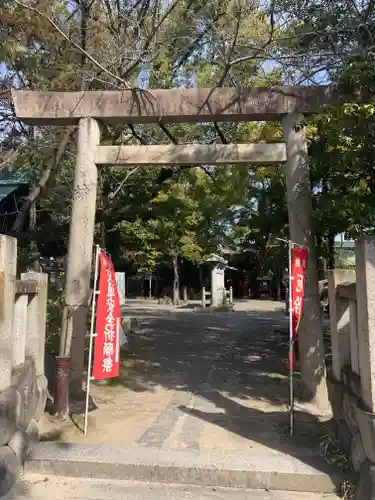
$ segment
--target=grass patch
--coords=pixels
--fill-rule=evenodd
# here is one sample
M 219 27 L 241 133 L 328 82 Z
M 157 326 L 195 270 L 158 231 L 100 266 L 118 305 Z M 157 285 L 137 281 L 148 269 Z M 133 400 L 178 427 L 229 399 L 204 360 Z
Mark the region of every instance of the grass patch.
M 320 446 L 322 454 L 328 463 L 334 465 L 340 469 L 346 477 L 339 490 L 338 495 L 345 500 L 354 500 L 355 496 L 355 484 L 348 478 L 351 474 L 353 472 L 350 460 L 342 448 L 341 444 L 330 432 L 322 436 Z

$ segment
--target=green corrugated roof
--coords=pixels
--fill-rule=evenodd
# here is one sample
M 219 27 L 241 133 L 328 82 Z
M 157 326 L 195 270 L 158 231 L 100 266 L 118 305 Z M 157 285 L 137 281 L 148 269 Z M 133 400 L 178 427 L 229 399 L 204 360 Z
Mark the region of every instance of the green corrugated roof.
M 0 179 L 0 203 L 19 188 L 22 186 L 24 186 L 28 184 L 24 182 L 11 182 L 1 181 Z
M 14 183 L 28 183 L 30 180 L 30 172 L 20 169 L 7 168 L 3 168 L 0 172 L 0 185 L 6 184 L 6 185 Z

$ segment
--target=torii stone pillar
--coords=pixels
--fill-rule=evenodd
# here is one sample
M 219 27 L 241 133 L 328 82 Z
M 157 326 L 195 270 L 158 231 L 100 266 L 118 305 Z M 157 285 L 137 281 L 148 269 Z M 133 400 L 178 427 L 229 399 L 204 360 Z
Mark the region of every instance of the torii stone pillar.
M 287 115 L 283 120 L 283 130 L 287 151 L 286 178 L 290 239 L 296 244 L 306 246 L 309 251 L 308 267 L 306 276 L 304 310 L 299 331 L 299 345 L 300 355 L 303 365 L 306 396 L 313 397 L 321 408 L 328 408 L 328 394 L 325 379 L 324 347 L 322 343 L 322 334 L 321 311 L 318 287 L 317 266 L 314 237 L 311 233 L 312 221 L 312 208 L 310 174 L 305 128 L 303 124 L 304 116 L 298 113 Z M 313 344 L 314 350 L 310 349 Z
M 82 378 L 84 371 L 84 353 L 90 297 L 90 276 L 92 263 L 97 190 L 97 170 L 95 158 L 100 139 L 100 130 L 98 122 L 91 118 L 82 118 L 79 122 L 76 163 L 74 178 L 73 198 L 69 240 L 68 259 L 66 273 L 65 298 L 60 349 L 60 354 L 70 357 L 72 392 L 76 393 L 82 390 Z

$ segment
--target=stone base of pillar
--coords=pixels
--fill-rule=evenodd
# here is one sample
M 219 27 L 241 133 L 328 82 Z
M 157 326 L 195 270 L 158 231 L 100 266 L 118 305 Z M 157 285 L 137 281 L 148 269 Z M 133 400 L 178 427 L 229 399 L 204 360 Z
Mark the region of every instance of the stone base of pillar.
M 48 383 L 47 379 L 45 375 L 41 375 L 36 379 L 37 399 L 36 408 L 34 418 L 37 421 L 39 421 L 43 415 L 46 407 L 47 398 L 48 390 Z
M 0 446 L 6 445 L 9 441 L 13 435 L 17 428 L 17 423 L 19 415 L 20 398 L 16 388 L 10 388 L 0 393 Z
M 8 446 L 0 446 L 0 468 L 1 472 L 0 479 L 0 497 L 5 496 L 13 487 L 17 481 L 21 471 L 22 463 L 12 449 Z
M 359 475 L 359 480 L 356 489 L 355 500 L 375 500 L 375 464 L 367 460 L 361 467 Z

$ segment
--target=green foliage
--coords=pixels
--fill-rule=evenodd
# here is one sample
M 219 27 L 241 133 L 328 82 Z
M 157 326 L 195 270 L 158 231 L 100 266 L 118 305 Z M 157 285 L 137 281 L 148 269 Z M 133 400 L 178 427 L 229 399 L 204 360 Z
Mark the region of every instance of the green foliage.
M 373 232 L 375 225 L 375 175 L 373 167 L 375 130 L 374 78 L 375 74 L 373 34 L 375 15 L 370 3 L 357 6 L 350 2 L 307 2 L 302 5 L 286 0 L 279 0 L 267 6 L 243 0 L 196 2 L 94 2 L 86 10 L 72 9 L 70 2 L 24 1 L 38 12 L 17 6 L 11 1 L 1 3 L 0 16 L 3 36 L 0 42 L 0 58 L 5 69 L 1 77 L 4 86 L 53 90 L 116 89 L 131 85 L 151 87 L 234 85 L 239 86 L 269 86 L 298 81 L 309 82 L 322 73 L 348 98 L 307 121 L 310 154 L 315 235 L 323 248 L 327 239 L 342 231 L 353 237 Z M 109 249 L 117 266 L 146 271 L 154 269 L 159 262 L 174 256 L 196 262 L 223 247 L 251 252 L 248 264 L 258 272 L 276 274 L 285 266 L 285 249 L 275 238 L 288 238 L 288 222 L 283 168 L 271 166 L 200 168 L 193 165 L 188 168 L 114 168 L 100 170 L 95 240 Z M 6 142 L 19 151 L 16 168 L 36 186 L 47 171 L 49 180 L 38 198 L 36 227 L 32 237 L 39 253 L 46 255 L 66 255 L 75 153 L 75 137 L 73 133 L 58 164 L 51 169 L 49 163 L 65 132 L 57 128 L 24 127 L 15 120 L 9 107 L 5 106 Z M 119 126 L 106 124 L 102 131 L 102 142 L 106 144 L 135 144 L 192 143 L 282 141 L 280 123 L 192 124 Z
M 359 4 L 344 0 L 338 3 L 331 1 L 318 2 L 310 0 L 301 4 L 285 0 L 278 0 L 274 6 L 276 12 L 284 19 L 288 18 L 288 22 L 281 25 L 278 31 L 278 42 L 274 47 L 274 53 L 286 63 L 279 66 L 287 77 L 296 83 L 330 83 L 341 96 L 340 102 L 323 110 L 319 116 L 310 118 L 308 122 L 310 143 L 309 152 L 311 160 L 311 178 L 313 191 L 314 225 L 317 238 L 323 240 L 343 232 L 354 239 L 363 234 L 373 234 L 375 225 L 374 210 L 375 206 L 374 133 L 375 114 L 374 87 L 375 66 L 374 62 L 375 46 L 374 42 L 375 12 L 372 2 L 367 0 Z
M 155 268 L 159 257 L 161 256 L 160 252 L 156 249 L 157 236 L 149 230 L 152 228 L 146 226 L 143 221 L 138 217 L 133 221 L 124 220 L 116 224 L 115 229 L 117 232 L 118 237 L 117 239 L 120 246 L 120 252 L 126 257 L 124 258 L 136 266 L 138 271 L 150 271 Z

